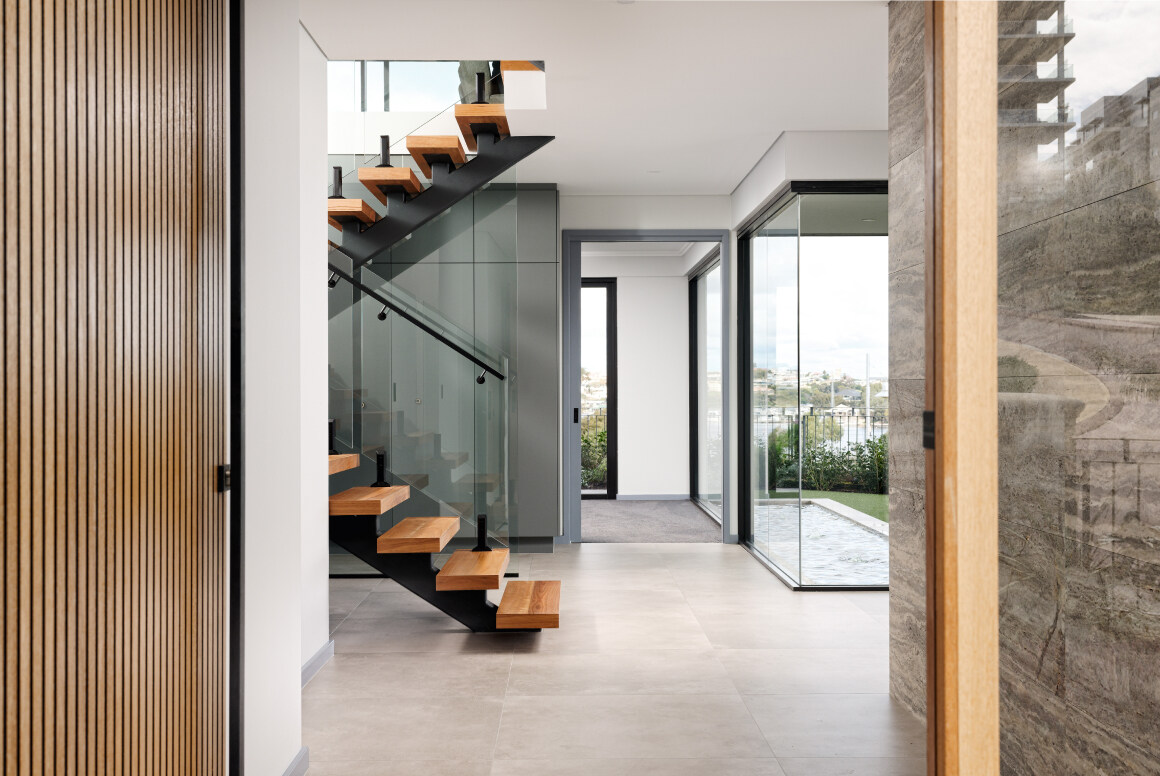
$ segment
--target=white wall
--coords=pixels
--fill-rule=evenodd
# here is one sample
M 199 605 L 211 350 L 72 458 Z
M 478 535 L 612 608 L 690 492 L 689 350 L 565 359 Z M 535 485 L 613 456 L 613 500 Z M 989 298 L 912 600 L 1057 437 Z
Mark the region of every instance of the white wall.
M 299 483 L 304 461 L 302 368 L 301 329 L 303 278 L 294 260 L 300 256 L 300 230 L 286 227 L 289 214 L 295 212 L 300 190 L 298 77 L 299 37 L 297 5 L 279 0 L 246 0 L 245 9 L 245 272 L 245 421 L 246 453 L 242 468 L 245 488 L 245 770 L 248 776 L 281 776 L 301 749 L 301 559 L 303 491 Z
M 723 229 L 730 227 L 730 198 L 726 196 L 644 196 L 560 195 L 560 229 Z
M 327 339 L 327 287 L 321 280 L 326 275 L 325 223 L 320 214 L 324 211 L 328 179 L 322 160 L 326 155 L 327 130 L 326 113 L 326 58 L 303 28 L 299 28 L 300 137 L 299 142 L 301 260 L 299 265 L 301 307 L 297 318 L 301 347 L 300 375 L 302 395 L 301 433 L 303 454 L 300 463 L 303 512 L 302 525 L 302 612 L 301 661 L 305 663 L 329 645 L 328 475 L 323 466 L 326 444 L 328 344 Z
M 731 217 L 729 226 L 734 229 L 756 212 L 766 206 L 782 185 L 791 180 L 886 180 L 888 173 L 888 131 L 805 132 L 783 132 L 758 162 L 738 185 L 730 196 Z
M 582 265 L 583 277 L 617 277 L 618 471 L 618 491 L 621 496 L 689 495 L 689 437 L 688 280 L 683 274 L 685 262 L 679 257 L 668 258 L 670 266 L 666 272 L 655 257 L 585 256 Z

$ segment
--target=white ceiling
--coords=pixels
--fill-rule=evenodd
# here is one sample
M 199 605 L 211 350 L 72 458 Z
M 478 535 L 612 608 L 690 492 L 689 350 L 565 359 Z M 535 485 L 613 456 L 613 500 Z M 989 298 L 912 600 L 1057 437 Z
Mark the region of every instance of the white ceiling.
M 883 130 L 887 128 L 887 10 L 885 2 L 732 2 L 724 0 L 654 0 L 632 3 L 596 0 L 300 0 L 302 22 L 329 59 L 522 59 L 546 61 L 548 110 L 510 112 L 513 133 L 555 135 L 557 139 L 522 163 L 516 171 L 520 182 L 557 182 L 563 194 L 729 194 L 784 130 Z

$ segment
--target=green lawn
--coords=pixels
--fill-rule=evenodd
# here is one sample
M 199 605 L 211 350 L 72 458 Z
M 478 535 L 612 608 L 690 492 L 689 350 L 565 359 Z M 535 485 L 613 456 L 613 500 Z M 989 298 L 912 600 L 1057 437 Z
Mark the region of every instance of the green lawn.
M 885 522 L 889 522 L 888 507 L 888 496 L 884 494 L 872 494 L 803 490 L 801 494 L 802 498 L 822 498 L 831 499 Z M 789 491 L 780 491 L 770 495 L 774 498 L 797 498 L 797 492 Z

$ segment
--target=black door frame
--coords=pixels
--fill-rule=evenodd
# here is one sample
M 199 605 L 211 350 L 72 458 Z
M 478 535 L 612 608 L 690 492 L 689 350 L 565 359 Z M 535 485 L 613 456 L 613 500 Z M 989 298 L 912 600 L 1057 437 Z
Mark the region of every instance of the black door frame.
M 603 288 L 606 292 L 606 352 L 608 385 L 607 402 L 607 465 L 606 488 L 604 493 L 585 493 L 581 490 L 581 499 L 605 499 L 616 500 L 618 492 L 618 401 L 617 326 L 617 289 L 616 278 L 581 278 L 581 288 Z

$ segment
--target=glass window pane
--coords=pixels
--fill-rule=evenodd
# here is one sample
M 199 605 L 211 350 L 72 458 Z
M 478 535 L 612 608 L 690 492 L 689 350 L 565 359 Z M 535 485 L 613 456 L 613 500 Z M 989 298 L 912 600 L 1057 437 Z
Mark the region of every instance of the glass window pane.
M 723 470 L 722 333 L 722 271 L 719 263 L 696 279 L 697 397 L 697 488 L 696 498 L 720 519 L 722 514 Z
M 795 581 L 800 577 L 799 538 L 800 475 L 799 466 L 797 265 L 798 261 L 798 204 L 796 199 L 759 229 L 751 238 L 750 253 L 752 308 L 752 351 L 749 384 L 751 403 L 751 506 L 753 542 L 757 548 Z

